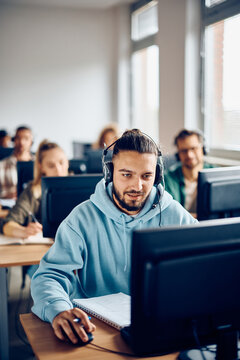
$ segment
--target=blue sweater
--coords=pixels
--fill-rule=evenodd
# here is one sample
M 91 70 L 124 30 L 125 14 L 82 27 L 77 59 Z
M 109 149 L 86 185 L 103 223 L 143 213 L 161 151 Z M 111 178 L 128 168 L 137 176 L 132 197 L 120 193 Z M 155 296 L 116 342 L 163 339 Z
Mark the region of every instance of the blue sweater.
M 56 235 L 55 242 L 42 259 L 39 268 L 34 275 L 31 282 L 32 295 L 34 302 L 32 311 L 43 320 L 51 322 L 57 314 L 73 307 L 71 299 L 75 298 L 100 296 L 120 291 L 129 294 L 130 290 L 130 269 L 131 235 L 133 230 L 159 226 L 161 207 L 161 226 L 188 224 L 197 222 L 187 211 L 166 192 L 164 192 L 160 202 L 160 206 L 152 206 L 158 201 L 158 191 L 154 186 L 143 209 L 134 217 L 121 212 L 115 205 L 112 199 L 112 182 L 106 189 L 104 179 L 97 184 L 94 194 L 88 200 L 74 208 L 67 218 L 60 225 Z M 161 184 L 158 189 L 162 191 Z

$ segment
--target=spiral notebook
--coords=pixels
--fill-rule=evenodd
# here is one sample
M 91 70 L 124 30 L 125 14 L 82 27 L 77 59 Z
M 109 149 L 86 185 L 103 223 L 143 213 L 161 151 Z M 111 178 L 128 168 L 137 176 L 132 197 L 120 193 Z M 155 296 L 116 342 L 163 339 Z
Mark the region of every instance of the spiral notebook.
M 78 299 L 73 299 L 73 305 L 79 308 L 108 324 L 119 330 L 126 326 L 130 326 L 130 309 L 131 297 L 123 293 L 119 292 L 119 293 L 102 296 L 98 297 Z

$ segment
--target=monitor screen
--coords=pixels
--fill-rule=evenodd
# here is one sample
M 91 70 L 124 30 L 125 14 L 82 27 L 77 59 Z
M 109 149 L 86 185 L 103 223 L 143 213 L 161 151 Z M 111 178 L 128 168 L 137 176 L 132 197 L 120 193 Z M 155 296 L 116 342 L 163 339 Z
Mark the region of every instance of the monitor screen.
M 34 165 L 34 161 L 18 161 L 17 164 L 17 175 L 18 179 L 17 186 L 17 196 L 19 196 L 24 189 L 29 181 L 33 180 Z
M 80 159 L 84 157 L 85 156 L 85 152 L 89 149 L 91 149 L 92 144 L 90 143 L 85 143 L 81 142 L 73 141 L 72 146 L 73 144 L 73 153 L 74 159 Z
M 62 177 L 42 177 L 42 200 L 41 207 L 43 231 L 43 236 L 54 238 L 58 227 L 60 224 L 76 205 L 88 199 L 95 189 L 96 184 L 102 179 L 102 175 L 78 175 Z
M 86 162 L 87 168 L 87 173 L 102 173 L 102 162 L 103 150 L 93 150 L 91 149 L 87 151 L 86 152 L 85 156 L 86 154 L 87 164 Z M 107 161 L 111 161 L 112 159 L 112 151 L 110 150 L 108 150 L 104 160 Z
M 217 343 L 217 339 L 233 333 L 231 348 L 236 351 L 237 343 L 237 332 L 240 328 L 240 288 L 237 280 L 240 273 L 240 218 L 230 218 L 202 222 L 198 224 L 133 231 L 132 254 L 131 289 L 131 326 L 122 330 L 122 334 L 129 342 L 134 352 L 138 355 L 159 354 L 171 353 L 195 347 L 197 346 L 194 335 L 197 334 L 201 346 Z M 218 359 L 227 359 L 222 356 Z
M 204 169 L 199 172 L 198 179 L 197 215 L 198 220 L 204 220 L 240 216 L 240 166 L 236 166 L 232 167 L 227 167 Z
M 82 158 L 83 159 L 70 159 L 69 162 L 69 168 L 68 170 L 71 175 L 71 173 L 76 174 L 82 174 L 86 173 L 87 169 L 86 163 L 86 159 Z

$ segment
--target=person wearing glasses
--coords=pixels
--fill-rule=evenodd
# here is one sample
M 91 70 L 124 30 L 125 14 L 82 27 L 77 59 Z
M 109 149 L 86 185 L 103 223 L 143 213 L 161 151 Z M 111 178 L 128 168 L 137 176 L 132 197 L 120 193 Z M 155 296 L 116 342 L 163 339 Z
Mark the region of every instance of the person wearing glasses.
M 175 200 L 179 202 L 196 218 L 197 204 L 197 192 L 198 172 L 204 168 L 210 168 L 215 166 L 204 161 L 204 156 L 206 153 L 203 134 L 200 131 L 183 129 L 175 136 L 174 143 L 177 148 L 177 153 L 179 161 L 177 164 L 170 167 L 164 176 L 165 180 L 165 190 L 171 194 Z

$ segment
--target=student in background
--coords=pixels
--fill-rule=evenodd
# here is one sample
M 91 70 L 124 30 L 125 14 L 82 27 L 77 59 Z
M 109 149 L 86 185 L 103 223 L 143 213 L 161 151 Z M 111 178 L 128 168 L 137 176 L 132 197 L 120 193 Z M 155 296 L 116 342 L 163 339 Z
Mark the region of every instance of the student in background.
M 165 175 L 165 189 L 172 195 L 174 199 L 181 203 L 195 218 L 196 216 L 197 189 L 198 175 L 199 171 L 205 168 L 210 168 L 214 166 L 205 162 L 204 160 L 204 156 L 206 152 L 204 146 L 204 139 L 202 133 L 198 131 L 183 129 L 175 137 L 174 143 L 177 148 L 179 159 L 182 162 L 169 168 Z
M 77 298 L 94 297 L 119 292 L 130 294 L 130 255 L 132 230 L 171 225 L 191 224 L 197 222 L 187 211 L 166 192 L 162 186 L 163 174 L 162 156 L 156 144 L 147 136 L 137 129 L 127 131 L 114 143 L 112 161 L 106 161 L 107 149 L 104 150 L 103 167 L 104 178 L 97 185 L 94 193 L 89 200 L 78 205 L 60 225 L 55 238 L 55 242 L 41 261 L 39 268 L 32 278 L 31 286 L 34 303 L 32 311 L 43 320 L 51 323 L 57 337 L 64 341 L 64 333 L 73 343 L 77 343 L 77 338 L 74 334 L 72 328 L 83 341 L 89 340 L 85 331 L 90 332 L 96 328 L 89 320 L 87 314 L 78 308 L 74 308 L 70 299 Z M 74 321 L 75 318 L 80 318 L 80 324 Z
M 17 128 L 16 133 L 13 139 L 14 143 L 14 150 L 12 155 L 0 161 L 0 198 L 5 199 L 17 199 L 17 169 L 16 167 L 17 161 L 27 161 L 34 160 L 34 156 L 30 152 L 33 141 L 33 137 L 32 132 L 30 128 L 26 126 L 21 126 Z
M 0 147 L 10 147 L 11 143 L 11 138 L 9 134 L 8 134 L 6 130 L 2 129 L 0 131 Z
M 42 231 L 41 218 L 41 176 L 64 176 L 68 175 L 68 161 L 64 152 L 56 143 L 50 142 L 47 140 L 43 140 L 40 144 L 37 151 L 34 166 L 34 178 L 20 195 L 14 207 L 10 211 L 6 218 L 1 219 L 0 232 L 8 236 L 20 238 L 27 238 L 28 236 L 35 235 Z
M 96 150 L 99 149 L 103 149 L 106 147 L 107 147 L 115 141 L 116 141 L 119 136 L 119 130 L 116 124 L 110 124 L 105 127 L 104 127 L 99 135 L 98 140 L 93 144 L 92 149 Z

